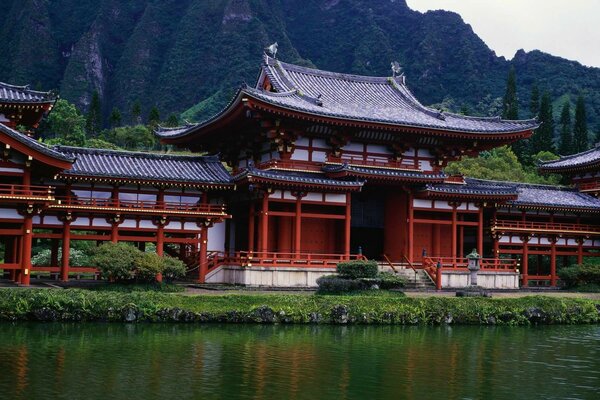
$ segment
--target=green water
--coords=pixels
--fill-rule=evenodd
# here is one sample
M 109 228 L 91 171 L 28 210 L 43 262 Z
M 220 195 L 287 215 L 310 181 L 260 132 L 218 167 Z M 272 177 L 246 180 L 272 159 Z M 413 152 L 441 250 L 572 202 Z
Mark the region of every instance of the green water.
M 356 326 L 352 327 L 310 326 L 99 324 L 0 324 L 0 399 L 220 399 L 505 399 L 600 398 L 600 326 L 576 326 L 529 328 Z

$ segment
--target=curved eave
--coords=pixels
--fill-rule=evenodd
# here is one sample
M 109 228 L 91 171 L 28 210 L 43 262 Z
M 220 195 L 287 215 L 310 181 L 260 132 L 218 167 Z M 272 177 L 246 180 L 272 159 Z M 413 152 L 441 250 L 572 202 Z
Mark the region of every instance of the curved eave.
M 235 183 L 210 182 L 195 182 L 191 181 L 162 179 L 154 178 L 142 179 L 131 177 L 118 177 L 106 175 L 89 175 L 81 174 L 59 173 L 56 178 L 68 181 L 89 181 L 108 183 L 134 183 L 146 185 L 157 185 L 185 187 L 191 187 L 207 189 L 234 190 L 235 188 Z
M 43 150 L 36 145 L 27 143 L 29 139 L 23 138 L 18 140 L 17 135 L 24 135 L 19 132 L 15 131 L 4 125 L 0 124 L 0 135 L 2 135 L 2 141 L 12 149 L 25 155 L 30 156 L 32 160 L 40 162 L 44 164 L 60 170 L 67 170 L 71 168 L 73 163 L 75 160 L 61 153 L 55 151 L 49 148 L 44 148 Z M 39 146 L 43 146 L 41 143 Z
M 546 166 L 542 165 L 538 166 L 538 170 L 543 173 L 571 174 L 575 174 L 597 170 L 600 166 L 600 160 L 594 160 L 594 161 L 577 165 L 572 166 L 558 167 Z
M 567 211 L 577 213 L 600 213 L 600 208 L 586 207 L 576 207 L 556 205 L 525 204 L 514 204 L 509 203 L 508 206 L 514 208 L 531 210 L 550 211 Z
M 429 178 L 425 176 L 400 176 L 386 175 L 363 173 L 342 170 L 344 171 L 332 172 L 327 172 L 327 176 L 334 179 L 351 177 L 365 179 L 371 182 L 375 181 L 398 182 L 429 183 L 443 183 L 445 178 L 443 177 L 435 177 Z
M 450 199 L 454 198 L 465 199 L 471 199 L 491 201 L 505 202 L 507 201 L 516 200 L 518 196 L 515 194 L 503 194 L 481 193 L 466 193 L 450 192 L 430 190 L 425 190 L 424 193 L 426 198 L 433 198 Z
M 240 179 L 239 183 L 242 184 L 246 183 L 249 184 L 261 184 L 278 188 L 301 189 L 311 189 L 317 191 L 329 191 L 352 192 L 356 192 L 361 190 L 363 186 L 362 181 L 352 185 L 329 185 L 325 183 L 313 183 L 297 181 L 292 181 L 281 179 L 274 179 L 249 175 L 248 175 Z
M 448 136 L 461 139 L 480 140 L 513 140 L 529 137 L 540 124 L 535 123 L 517 130 L 473 132 L 424 126 L 357 119 L 322 114 L 271 103 L 256 96 L 252 92 L 241 89 L 227 107 L 221 112 L 210 119 L 178 134 L 171 135 L 155 132 L 163 143 L 178 144 L 185 142 L 189 139 L 204 136 L 242 115 L 245 106 L 239 107 L 243 102 L 247 107 L 260 110 L 301 120 L 328 124 L 336 126 L 348 126 L 386 131 L 402 131 L 411 130 L 421 133 L 433 134 L 437 136 Z

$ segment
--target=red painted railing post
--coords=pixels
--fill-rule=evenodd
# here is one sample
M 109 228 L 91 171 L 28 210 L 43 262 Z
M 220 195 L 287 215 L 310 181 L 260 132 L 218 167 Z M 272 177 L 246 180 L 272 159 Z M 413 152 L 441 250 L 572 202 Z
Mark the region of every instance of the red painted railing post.
M 442 288 L 442 264 L 441 260 L 438 260 L 438 262 L 436 270 L 436 290 L 441 290 Z

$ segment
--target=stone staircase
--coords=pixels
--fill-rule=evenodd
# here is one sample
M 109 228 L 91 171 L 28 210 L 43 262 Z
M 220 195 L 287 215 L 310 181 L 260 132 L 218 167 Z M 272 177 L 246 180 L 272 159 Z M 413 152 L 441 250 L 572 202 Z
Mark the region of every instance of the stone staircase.
M 378 262 L 380 272 L 391 272 L 403 277 L 406 279 L 406 289 L 421 290 L 435 290 L 435 285 L 425 271 L 421 269 L 417 269 L 416 272 L 406 263 L 393 263 L 396 272 L 391 268 L 390 264 L 385 262 Z

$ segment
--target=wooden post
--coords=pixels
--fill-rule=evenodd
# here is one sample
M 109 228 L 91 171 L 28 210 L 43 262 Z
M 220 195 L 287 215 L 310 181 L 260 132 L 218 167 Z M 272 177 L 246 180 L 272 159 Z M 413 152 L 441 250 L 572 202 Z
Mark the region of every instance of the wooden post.
M 22 248 L 21 267 L 20 282 L 24 285 L 28 286 L 30 284 L 31 264 L 31 260 L 32 238 L 33 234 L 32 229 L 32 217 L 30 214 L 26 214 L 24 221 L 23 244 Z
M 254 203 L 252 200 L 250 203 L 249 209 L 248 232 L 248 247 L 249 255 L 251 256 L 255 246 L 255 210 Z
M 344 254 L 347 260 L 349 259 L 351 251 L 351 194 L 347 192 L 346 197 L 345 224 L 344 248 Z
M 408 259 L 411 264 L 414 260 L 414 217 L 413 196 L 411 192 L 408 195 L 408 253 Z
M 118 225 L 119 223 L 115 220 L 113 220 L 111 226 L 111 242 L 113 243 L 117 243 L 118 241 Z
M 163 257 L 164 255 L 164 225 L 163 221 L 158 221 L 157 231 L 156 236 L 156 252 L 158 256 Z M 156 281 L 160 283 L 163 281 L 163 277 L 161 272 L 159 272 L 156 276 Z
M 60 279 L 64 282 L 68 281 L 70 261 L 70 227 L 71 223 L 67 219 L 63 223 L 62 248 L 62 256 L 60 274 Z
M 550 239 L 551 245 L 550 266 L 551 281 L 550 283 L 552 287 L 555 287 L 557 282 L 556 269 L 556 244 L 557 238 L 555 237 L 551 237 Z
M 294 226 L 295 230 L 294 239 L 294 250 L 297 257 L 299 258 L 301 251 L 301 223 L 302 225 L 301 218 L 302 218 L 301 213 L 301 196 L 302 195 L 298 194 L 295 205 L 295 221 Z
M 451 235 L 452 251 L 452 258 L 453 268 L 457 268 L 457 205 L 453 203 L 452 208 L 452 231 Z
M 483 243 L 484 221 L 484 208 L 482 203 L 479 208 L 478 219 L 478 227 L 477 246 L 477 250 L 479 254 L 483 257 Z
M 523 245 L 522 260 L 522 286 L 524 287 L 528 287 L 528 281 L 529 283 L 528 276 L 528 245 L 529 237 L 525 236 L 523 237 L 522 238 Z
M 583 262 L 583 246 L 584 240 L 583 238 L 579 238 L 577 239 L 578 247 L 577 260 L 577 264 L 582 264 Z
M 262 200 L 261 223 L 261 252 L 263 253 L 262 257 L 266 257 L 266 254 L 268 250 L 268 207 L 268 203 L 269 193 L 265 192 Z
M 199 283 L 205 283 L 206 276 L 208 267 L 207 262 L 207 257 L 208 227 L 204 224 L 201 229 L 200 240 L 199 265 Z

